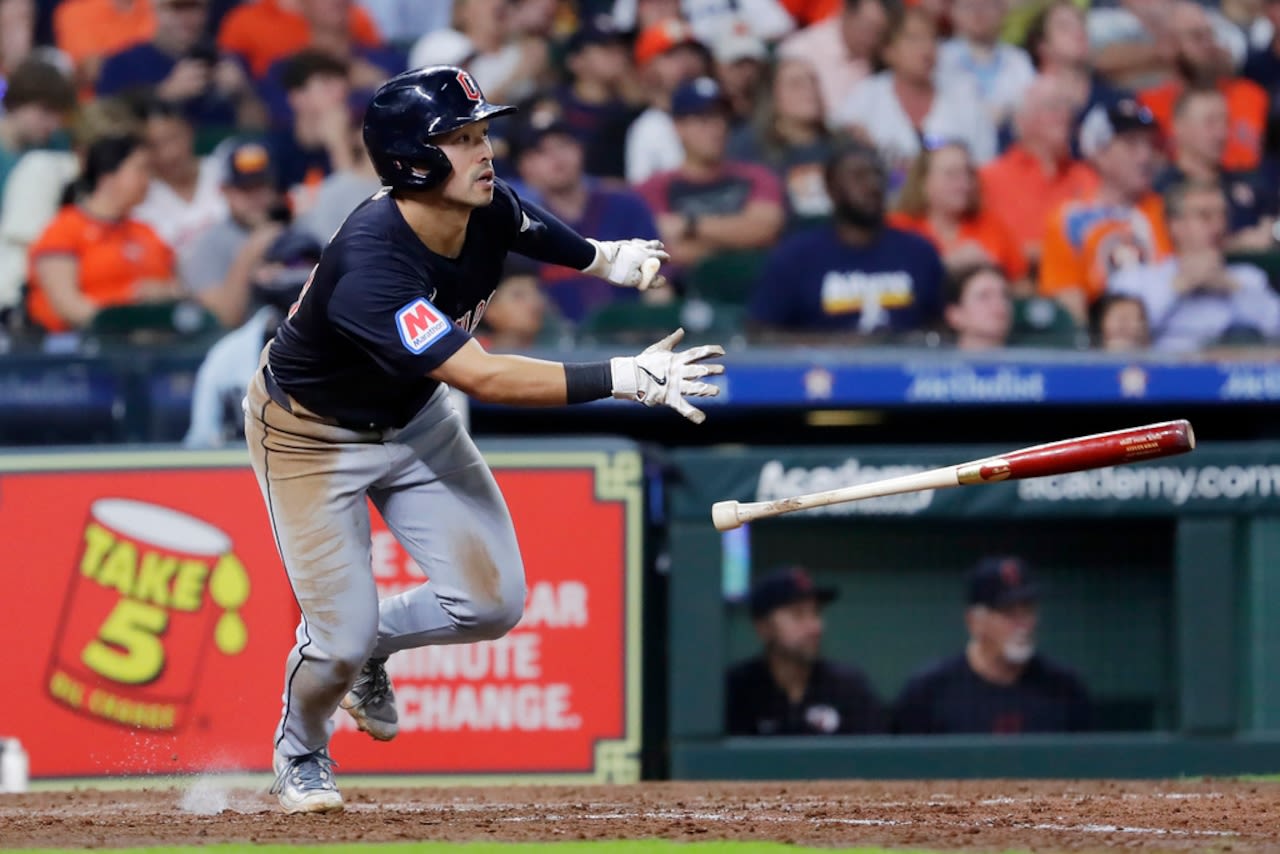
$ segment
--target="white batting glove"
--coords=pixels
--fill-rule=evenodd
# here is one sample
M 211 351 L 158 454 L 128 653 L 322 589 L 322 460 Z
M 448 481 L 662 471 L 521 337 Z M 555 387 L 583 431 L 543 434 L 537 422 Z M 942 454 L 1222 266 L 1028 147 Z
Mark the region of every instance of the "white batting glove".
M 584 272 L 623 287 L 635 287 L 642 291 L 663 285 L 666 279 L 658 274 L 659 266 L 670 257 L 660 240 L 633 239 L 621 241 L 599 241 L 587 238 L 596 250 L 596 256 Z M 657 263 L 645 264 L 652 259 Z
M 724 364 L 694 364 L 704 359 L 725 355 L 720 345 L 702 345 L 677 354 L 672 348 L 685 336 L 682 327 L 634 357 L 616 357 L 611 360 L 613 398 L 639 401 L 648 406 L 667 405 L 697 425 L 705 421 L 705 414 L 685 400 L 685 396 L 712 397 L 719 395 L 719 387 L 703 382 L 699 378 L 724 373 Z

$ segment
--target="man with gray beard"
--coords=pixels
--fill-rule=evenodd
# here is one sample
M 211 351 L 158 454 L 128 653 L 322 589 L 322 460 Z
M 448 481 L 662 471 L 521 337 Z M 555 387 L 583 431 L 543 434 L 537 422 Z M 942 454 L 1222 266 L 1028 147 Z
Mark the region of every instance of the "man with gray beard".
M 963 653 L 926 667 L 909 679 L 894 708 L 894 732 L 903 734 L 1071 732 L 1089 729 L 1090 705 L 1084 686 L 1073 672 L 1036 652 L 1040 589 L 1033 580 L 1024 561 L 1015 557 L 988 557 L 981 560 L 970 576 L 968 602 L 965 619 L 970 639 Z

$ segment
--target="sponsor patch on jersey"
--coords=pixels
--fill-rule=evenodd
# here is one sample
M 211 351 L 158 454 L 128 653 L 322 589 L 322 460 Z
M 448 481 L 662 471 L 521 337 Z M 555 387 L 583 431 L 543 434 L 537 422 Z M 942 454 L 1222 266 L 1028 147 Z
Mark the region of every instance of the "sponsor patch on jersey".
M 450 329 L 450 320 L 424 298 L 419 298 L 400 309 L 396 314 L 396 325 L 403 344 L 412 353 L 421 354 L 433 343 L 445 335 Z

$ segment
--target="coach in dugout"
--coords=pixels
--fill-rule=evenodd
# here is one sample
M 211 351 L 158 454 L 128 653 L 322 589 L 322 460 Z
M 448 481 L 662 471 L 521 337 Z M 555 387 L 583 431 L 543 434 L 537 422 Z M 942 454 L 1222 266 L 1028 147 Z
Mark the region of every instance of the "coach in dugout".
M 1084 686 L 1074 673 L 1036 652 L 1040 589 L 1031 577 L 1025 562 L 1015 557 L 989 557 L 981 560 L 970 576 L 968 602 L 965 618 L 970 639 L 963 653 L 926 667 L 909 680 L 894 707 L 893 731 L 904 734 L 1064 732 L 1085 730 L 1089 727 L 1090 707 Z
M 885 731 L 887 715 L 864 675 L 856 668 L 822 659 L 819 653 L 823 631 L 822 607 L 836 598 L 836 589 L 816 586 L 804 568 L 792 567 L 773 572 L 758 581 L 750 591 L 749 604 L 754 626 L 763 646 L 762 654 L 733 666 L 726 677 L 726 728 L 728 735 L 803 735 L 880 733 Z

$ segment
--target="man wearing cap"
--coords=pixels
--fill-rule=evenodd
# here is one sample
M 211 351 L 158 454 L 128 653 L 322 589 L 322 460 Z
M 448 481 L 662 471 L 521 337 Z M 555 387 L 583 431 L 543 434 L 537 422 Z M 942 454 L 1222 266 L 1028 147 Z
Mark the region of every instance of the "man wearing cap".
M 777 176 L 761 165 L 726 160 L 729 108 L 718 82 L 708 77 L 701 77 L 681 85 L 672 96 L 672 113 L 685 155 L 681 167 L 654 175 L 638 189 L 658 217 L 658 229 L 675 265 L 687 267 L 717 253 L 735 250 L 758 250 L 773 246 L 785 221 L 782 188 Z
M 513 161 L 525 185 L 537 195 L 538 201 L 562 221 L 579 232 L 592 234 L 603 240 L 616 240 L 632 238 L 657 239 L 658 231 L 652 212 L 644 199 L 628 188 L 611 186 L 586 178 L 583 173 L 583 146 L 568 123 L 553 116 L 535 114 L 513 136 Z M 580 322 L 593 311 L 610 302 L 641 298 L 636 291 L 621 293 L 618 288 L 591 276 L 555 265 L 540 264 L 539 280 L 562 317 L 574 323 Z
M 185 291 L 194 296 L 227 327 L 237 327 L 244 319 L 249 303 L 249 284 L 251 274 L 271 242 L 279 233 L 281 226 L 272 219 L 273 207 L 280 205 L 280 198 L 274 187 L 274 169 L 267 147 L 256 140 L 241 140 L 233 143 L 227 153 L 221 190 L 226 206 L 225 215 L 202 233 L 179 257 L 179 275 Z
M 642 183 L 655 173 L 677 168 L 683 160 L 684 154 L 670 111 L 672 94 L 684 82 L 710 73 L 710 62 L 706 50 L 696 41 L 689 25 L 680 19 L 669 19 L 650 26 L 641 32 L 634 46 L 635 64 L 650 99 L 650 105 L 631 125 L 627 132 L 625 148 L 626 180 L 633 185 Z
M 835 588 L 817 586 L 805 570 L 795 567 L 778 570 L 757 581 L 748 597 L 751 617 L 764 649 L 761 655 L 735 665 L 727 675 L 725 721 L 728 735 L 864 734 L 884 732 L 886 719 L 884 710 L 863 673 L 856 668 L 827 660 L 819 656 L 823 630 L 822 607 L 838 597 Z
M 731 121 L 735 129 L 754 118 L 768 66 L 768 52 L 764 42 L 748 31 L 734 30 L 719 37 L 712 45 L 712 54 L 715 64 L 715 76 L 722 88 L 730 107 Z
M 1152 113 L 1129 98 L 1108 105 L 1098 104 L 1087 113 L 1078 132 L 1081 153 L 1099 175 L 1099 185 L 1088 195 L 1062 203 L 1048 219 L 1042 249 L 1039 289 L 1043 295 L 1057 298 L 1079 323 L 1085 323 L 1088 306 L 1103 293 L 1110 277 L 1117 271 L 1163 260 L 1171 250 L 1161 199 L 1152 190 L 1156 164 L 1157 127 Z
M 1074 673 L 1037 652 L 1036 641 L 1040 592 L 1024 561 L 1015 557 L 988 557 L 981 560 L 970 575 L 965 620 L 970 639 L 963 653 L 930 665 L 910 678 L 893 708 L 893 731 L 904 734 L 944 734 L 948 733 L 999 734 L 1082 731 L 1089 727 L 1090 705 L 1083 685 Z
M 614 28 L 607 17 L 599 16 L 588 21 L 569 38 L 567 45 L 566 67 L 572 81 L 553 92 L 561 118 L 572 130 L 585 151 L 585 172 L 594 176 L 622 178 L 625 173 L 625 140 L 628 127 L 639 111 L 624 98 L 632 68 L 623 35 Z

